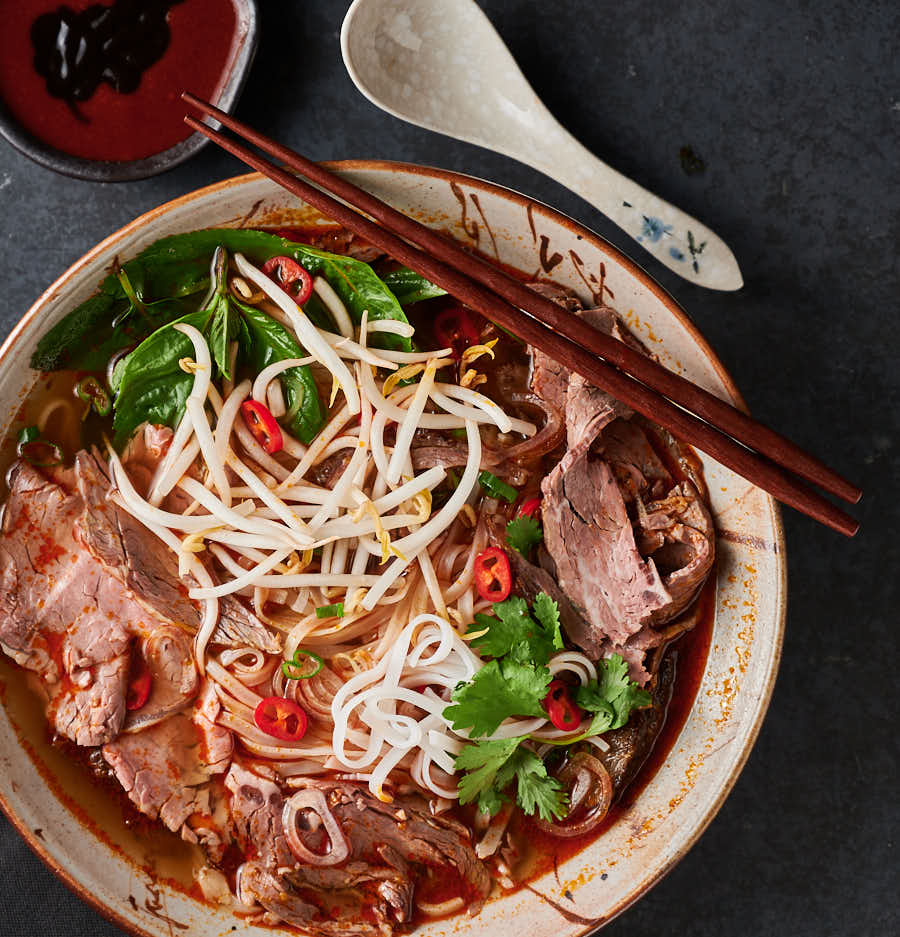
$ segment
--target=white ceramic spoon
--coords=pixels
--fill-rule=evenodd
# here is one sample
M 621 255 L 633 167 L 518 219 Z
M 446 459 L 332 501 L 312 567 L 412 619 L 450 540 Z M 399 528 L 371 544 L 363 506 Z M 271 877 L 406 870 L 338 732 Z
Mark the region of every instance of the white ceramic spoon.
M 663 264 L 693 283 L 713 289 L 737 290 L 744 284 L 739 267 L 729 247 L 707 227 L 597 159 L 556 121 L 528 84 L 505 44 L 474 0 L 354 0 L 344 20 L 340 39 L 347 70 L 360 91 L 380 108 L 406 121 L 508 155 L 541 171 L 570 188 L 610 218 Z

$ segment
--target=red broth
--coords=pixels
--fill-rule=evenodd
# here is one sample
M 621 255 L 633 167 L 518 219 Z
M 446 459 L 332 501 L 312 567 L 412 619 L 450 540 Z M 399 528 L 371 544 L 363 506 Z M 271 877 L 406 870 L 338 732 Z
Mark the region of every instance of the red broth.
M 42 706 L 20 669 L 0 653 L 0 702 L 5 708 L 23 746 L 52 791 L 87 828 L 147 876 L 203 901 L 192 875 L 204 861 L 201 851 L 137 812 L 115 780 L 92 769 L 88 752 L 64 741 L 52 740 Z M 700 593 L 698 622 L 693 630 L 681 636 L 666 653 L 676 655 L 676 674 L 663 728 L 643 766 L 600 826 L 581 837 L 562 840 L 539 829 L 529 818 L 516 814 L 511 827 L 516 839 L 529 844 L 529 852 L 516 866 L 519 888 L 549 873 L 557 873 L 562 864 L 591 846 L 596 850 L 596 865 L 603 865 L 603 836 L 639 800 L 642 791 L 665 764 L 692 710 L 706 664 L 715 618 L 717 580 L 714 569 Z M 32 422 L 46 400 L 67 395 L 80 374 L 61 372 L 42 378 L 32 393 L 24 400 L 8 437 L 0 446 L 0 462 L 5 468 L 13 459 L 15 430 Z M 440 877 L 427 874 L 418 883 L 418 897 L 435 905 L 467 892 L 462 881 L 443 870 Z M 297 240 L 315 240 L 329 229 L 323 227 L 281 229 Z M 684 478 L 682 470 L 661 443 L 656 450 L 676 479 Z M 234 886 L 234 872 L 243 857 L 233 851 L 226 855 L 222 868 Z M 472 807 L 456 808 L 457 817 L 466 825 L 471 825 Z M 416 910 L 411 926 L 431 921 Z M 67 460 L 75 454 L 71 444 L 65 445 Z M 89 436 L 91 428 L 88 424 L 83 431 Z
M 35 69 L 31 28 L 38 16 L 61 9 L 60 0 L 18 0 L 4 5 L 4 19 L 0 37 L 0 95 L 14 118 L 35 137 L 57 149 L 74 156 L 100 160 L 129 161 L 150 157 L 186 139 L 192 131 L 183 123 L 184 107 L 179 95 L 186 89 L 201 97 L 215 101 L 234 53 L 237 16 L 232 0 L 183 0 L 170 8 L 167 19 L 170 35 L 168 46 L 160 58 L 143 72 L 136 92 L 120 93 L 103 81 L 86 101 L 78 101 L 73 109 L 64 99 L 50 95 L 44 78 Z M 97 0 L 69 0 L 64 4 L 78 14 Z

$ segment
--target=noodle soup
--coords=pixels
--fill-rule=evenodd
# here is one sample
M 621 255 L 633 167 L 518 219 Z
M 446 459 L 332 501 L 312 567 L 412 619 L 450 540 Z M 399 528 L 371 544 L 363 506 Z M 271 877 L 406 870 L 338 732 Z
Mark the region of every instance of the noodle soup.
M 7 593 L 0 632 L 3 650 L 40 688 L 49 729 L 127 796 L 129 808 L 191 843 L 198 886 L 206 896 L 258 921 L 291 925 L 310 933 L 381 933 L 410 926 L 418 917 L 476 911 L 493 891 L 517 887 L 551 854 L 568 855 L 609 824 L 649 755 L 664 753 L 663 725 L 670 705 L 683 720 L 696 684 L 696 667 L 675 672 L 675 644 L 688 631 L 700 660 L 712 609 L 702 596 L 716 557 L 702 474 L 692 453 L 614 400 L 345 233 L 272 232 L 212 229 L 164 239 L 125 264 L 39 343 L 33 364 L 48 373 L 47 393 L 26 400 L 16 429 L 0 559 Z M 549 282 L 535 287 L 623 341 L 636 342 L 609 306 L 585 310 L 575 295 Z

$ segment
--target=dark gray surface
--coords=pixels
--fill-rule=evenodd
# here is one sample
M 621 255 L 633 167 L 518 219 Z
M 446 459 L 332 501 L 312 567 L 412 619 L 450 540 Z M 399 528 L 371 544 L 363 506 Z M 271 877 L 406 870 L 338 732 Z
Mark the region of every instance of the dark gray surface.
M 671 875 L 603 933 L 613 935 L 862 935 L 898 933 L 896 735 L 893 728 L 898 590 L 898 348 L 897 335 L 900 106 L 900 15 L 893 1 L 816 3 L 552 2 L 492 0 L 483 4 L 546 103 L 599 156 L 710 225 L 734 249 L 748 285 L 736 296 L 691 287 L 648 259 L 647 267 L 681 302 L 719 353 L 757 416 L 788 432 L 859 482 L 867 493 L 858 510 L 863 531 L 850 542 L 786 511 L 790 582 L 789 616 L 783 664 L 768 719 L 738 785 L 707 833 Z M 571 193 L 513 161 L 404 125 L 376 110 L 353 89 L 341 62 L 337 35 L 346 3 L 328 0 L 282 3 L 262 2 L 261 48 L 238 115 L 316 158 L 377 157 L 427 163 L 479 175 L 524 191 L 567 212 L 630 252 L 629 240 Z M 55 177 L 6 148 L 0 150 L 0 205 L 4 237 L 3 330 L 7 331 L 47 284 L 100 239 L 150 207 L 243 169 L 212 148 L 166 176 L 130 185 L 96 185 Z M 5 821 L 0 821 L 0 935 L 110 937 L 119 932 L 69 893 L 36 860 Z M 706 172 L 689 176 L 680 168 L 679 149 L 687 143 L 704 159 Z

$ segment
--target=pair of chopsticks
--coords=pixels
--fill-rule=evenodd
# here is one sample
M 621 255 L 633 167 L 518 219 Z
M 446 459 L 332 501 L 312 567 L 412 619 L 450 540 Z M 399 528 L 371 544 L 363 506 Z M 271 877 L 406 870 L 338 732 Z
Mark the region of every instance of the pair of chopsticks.
M 859 502 L 861 490 L 791 441 L 722 400 L 619 341 L 593 328 L 586 321 L 534 292 L 503 270 L 472 254 L 347 181 L 189 93 L 182 94 L 183 100 L 306 178 L 296 176 L 190 115 L 185 117 L 185 123 L 249 165 L 394 258 L 434 282 L 464 304 L 559 361 L 688 444 L 693 445 L 786 504 L 845 535 L 854 536 L 860 524 L 803 481 L 811 482 L 851 503 Z

